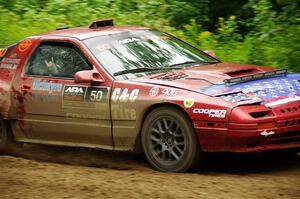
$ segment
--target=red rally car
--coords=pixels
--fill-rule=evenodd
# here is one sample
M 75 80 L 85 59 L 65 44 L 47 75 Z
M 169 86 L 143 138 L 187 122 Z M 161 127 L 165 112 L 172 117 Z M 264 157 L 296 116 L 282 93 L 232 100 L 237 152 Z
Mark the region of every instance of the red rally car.
M 18 142 L 99 148 L 111 150 L 143 152 L 151 165 L 155 168 L 162 171 L 184 172 L 201 162 L 205 152 L 253 152 L 278 149 L 293 149 L 297 151 L 300 147 L 300 74 L 293 73 L 268 67 L 223 62 L 168 34 L 150 28 L 129 26 L 123 27 L 113 26 L 113 20 L 95 21 L 87 28 L 60 29 L 52 32 L 29 37 L 0 51 L 0 150 L 3 152 L 9 149 L 13 143 Z

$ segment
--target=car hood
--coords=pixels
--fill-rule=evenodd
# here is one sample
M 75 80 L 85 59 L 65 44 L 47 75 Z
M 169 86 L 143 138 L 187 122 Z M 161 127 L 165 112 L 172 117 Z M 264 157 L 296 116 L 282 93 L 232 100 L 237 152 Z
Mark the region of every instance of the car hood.
M 204 88 L 212 85 L 219 84 L 223 84 L 224 79 L 229 79 L 237 77 L 246 76 L 246 75 L 260 73 L 274 70 L 273 68 L 267 67 L 258 66 L 241 64 L 231 63 L 216 63 L 218 64 L 213 64 L 198 66 L 192 68 L 188 68 L 179 70 L 174 70 L 169 72 L 165 72 L 152 75 L 145 76 L 140 78 L 132 79 L 130 80 L 141 82 L 159 85 L 163 85 L 173 87 L 200 92 Z
M 150 75 L 140 78 L 132 79 L 135 81 L 157 85 L 161 85 L 188 90 L 213 96 L 218 96 L 227 93 L 241 91 L 245 93 L 250 93 L 264 100 L 285 96 L 296 95 L 300 93 L 300 74 L 291 74 L 279 76 L 261 78 L 256 80 L 232 84 L 225 84 L 224 81 L 240 77 L 245 77 L 266 72 L 279 70 L 269 67 L 232 63 L 218 63 L 216 64 L 204 65 L 196 67 Z

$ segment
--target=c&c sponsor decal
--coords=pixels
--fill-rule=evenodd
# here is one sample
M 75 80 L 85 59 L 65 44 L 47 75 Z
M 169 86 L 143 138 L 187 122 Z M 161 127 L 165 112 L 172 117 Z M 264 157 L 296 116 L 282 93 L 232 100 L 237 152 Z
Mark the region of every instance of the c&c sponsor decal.
M 209 109 L 195 108 L 194 110 L 193 108 L 193 113 L 198 114 L 202 114 L 210 116 L 208 117 L 217 118 L 225 118 L 226 116 L 227 110 L 210 109 Z
M 184 100 L 184 107 L 189 108 L 191 108 L 194 104 L 195 100 L 192 98 L 188 98 Z
M 126 102 L 130 101 L 128 102 L 135 102 L 135 101 L 137 98 L 140 90 L 138 89 L 133 89 L 133 90 L 129 92 L 130 91 L 126 88 L 122 90 L 121 88 L 115 88 L 112 94 L 112 96 L 111 98 L 113 102 L 117 102 L 117 101 L 126 103 Z
M 31 44 L 32 46 L 32 41 L 30 39 L 26 39 L 22 41 L 18 46 L 18 50 L 21 52 L 23 52 L 30 48 Z

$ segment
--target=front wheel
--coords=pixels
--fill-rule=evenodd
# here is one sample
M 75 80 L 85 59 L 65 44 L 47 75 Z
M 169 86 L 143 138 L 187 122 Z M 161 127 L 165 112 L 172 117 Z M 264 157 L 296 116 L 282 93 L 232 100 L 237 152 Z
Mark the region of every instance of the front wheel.
M 145 120 L 142 131 L 142 145 L 144 153 L 147 159 L 152 166 L 160 171 L 177 172 L 184 172 L 190 169 L 200 161 L 203 159 L 203 153 L 200 148 L 198 141 L 191 123 L 185 114 L 176 109 L 168 107 L 160 107 L 162 108 L 156 109 L 149 114 Z

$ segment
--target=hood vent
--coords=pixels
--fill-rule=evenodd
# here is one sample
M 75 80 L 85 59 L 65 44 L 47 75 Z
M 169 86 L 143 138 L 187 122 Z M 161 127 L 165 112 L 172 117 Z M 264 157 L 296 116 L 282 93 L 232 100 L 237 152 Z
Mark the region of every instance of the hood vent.
M 237 70 L 225 72 L 225 74 L 231 77 L 237 77 L 241 76 L 254 74 L 258 73 L 262 72 L 261 71 L 255 68 L 246 68 L 248 69 Z
M 188 76 L 187 74 L 180 72 L 172 72 L 168 73 L 165 73 L 150 77 L 150 79 L 156 79 L 160 80 L 171 81 L 181 79 L 187 78 Z

